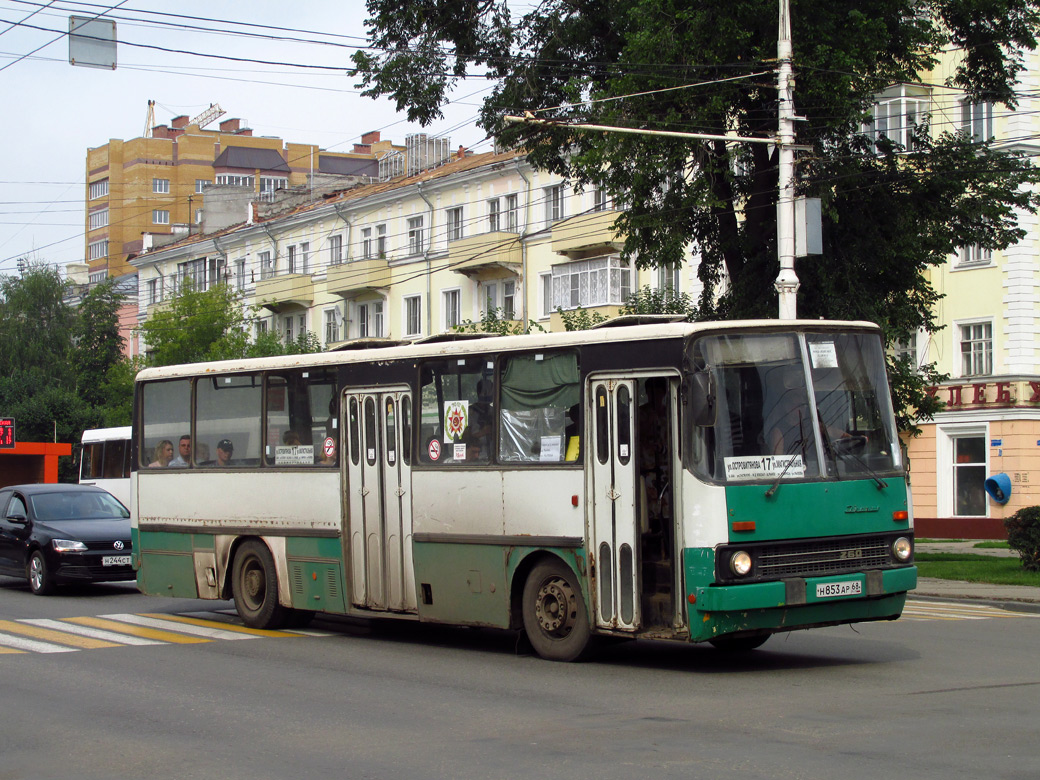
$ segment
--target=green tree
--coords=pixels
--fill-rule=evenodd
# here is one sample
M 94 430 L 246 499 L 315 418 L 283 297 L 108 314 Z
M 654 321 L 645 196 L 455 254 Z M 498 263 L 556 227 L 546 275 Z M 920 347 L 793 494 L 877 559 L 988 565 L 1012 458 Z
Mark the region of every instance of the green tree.
M 704 294 L 698 302 L 698 318 L 776 317 L 778 158 L 770 145 L 587 132 L 568 126 L 577 123 L 761 137 L 776 134 L 778 101 L 773 74 L 777 49 L 777 0 L 735 0 L 729 3 L 683 0 L 548 0 L 514 19 L 504 0 L 367 0 L 372 48 L 353 55 L 365 94 L 392 97 L 410 118 L 426 124 L 438 118 L 451 88 L 467 73 L 484 72 L 496 83 L 483 105 L 480 124 L 505 145 L 525 147 L 533 164 L 565 176 L 578 188 L 599 186 L 625 206 L 615 225 L 626 238 L 624 253 L 641 267 L 676 266 L 697 246 Z M 946 48 L 966 53 L 947 83 L 973 100 L 1015 109 L 1014 83 L 1024 64 L 1017 52 L 1035 48 L 1040 4 L 1031 0 L 792 0 L 792 25 L 799 143 L 808 147 L 797 169 L 799 194 L 821 198 L 824 217 L 824 256 L 800 261 L 799 316 L 871 320 L 881 325 L 889 342 L 936 329 L 933 306 L 938 298 L 926 275 L 962 245 L 1001 249 L 1024 237 L 1015 215 L 1036 210 L 1038 200 L 1029 187 L 1040 179 L 1027 158 L 958 132 L 927 133 L 927 115 L 905 145 L 861 133 L 877 95 L 892 84 L 918 82 Z M 933 368 L 897 376 L 896 403 L 918 403 L 917 414 L 930 414 L 925 385 L 936 378 Z M 502 115 L 527 111 L 549 124 L 506 125 Z
M 54 267 L 41 263 L 31 263 L 21 275 L 0 277 L 0 377 L 10 378 L 25 375 L 38 386 L 47 385 L 72 389 L 75 385 L 75 375 L 69 368 L 75 313 L 66 301 L 68 284 Z
M 126 296 L 116 290 L 116 280 L 112 278 L 98 284 L 88 291 L 78 309 L 72 330 L 73 344 L 71 362 L 76 378 L 76 384 L 80 397 L 93 406 L 105 406 L 108 400 L 105 394 L 109 373 L 119 362 L 126 360 L 124 354 L 125 338 L 119 333 L 118 311 Z

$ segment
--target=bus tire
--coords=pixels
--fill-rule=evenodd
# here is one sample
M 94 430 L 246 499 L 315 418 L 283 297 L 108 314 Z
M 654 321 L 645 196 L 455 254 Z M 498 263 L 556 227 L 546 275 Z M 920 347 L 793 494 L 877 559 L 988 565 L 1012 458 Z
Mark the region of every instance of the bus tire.
M 587 648 L 590 636 L 589 619 L 580 586 L 572 570 L 557 559 L 550 559 L 537 564 L 530 573 L 525 584 L 522 599 L 522 614 L 525 631 L 535 652 L 543 659 L 568 662 L 578 659 Z
M 717 649 L 723 651 L 736 653 L 749 652 L 758 648 L 768 640 L 771 634 L 765 633 L 765 634 L 735 637 L 722 637 L 709 640 L 710 644 Z
M 288 610 L 278 603 L 277 573 L 273 557 L 265 544 L 257 540 L 249 540 L 242 544 L 236 552 L 232 572 L 232 591 L 237 611 L 246 625 L 261 629 L 276 629 L 284 626 L 288 616 Z

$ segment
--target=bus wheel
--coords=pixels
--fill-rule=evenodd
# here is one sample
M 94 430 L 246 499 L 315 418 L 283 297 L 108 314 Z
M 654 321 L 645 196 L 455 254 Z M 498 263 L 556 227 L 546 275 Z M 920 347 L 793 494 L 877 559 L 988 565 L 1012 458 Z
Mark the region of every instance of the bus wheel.
M 756 649 L 766 642 L 771 635 L 765 632 L 765 634 L 735 637 L 722 637 L 708 641 L 717 649 L 728 652 L 747 652 Z
M 277 575 L 273 557 L 265 544 L 255 539 L 244 543 L 238 550 L 235 556 L 232 573 L 232 588 L 236 609 L 247 626 L 263 629 L 275 629 L 284 626 L 289 611 L 278 603 Z
M 526 580 L 523 595 L 522 612 L 525 631 L 536 653 L 547 660 L 570 661 L 577 659 L 587 647 L 590 635 L 589 621 L 580 586 L 571 570 L 559 560 L 547 560 L 535 566 Z

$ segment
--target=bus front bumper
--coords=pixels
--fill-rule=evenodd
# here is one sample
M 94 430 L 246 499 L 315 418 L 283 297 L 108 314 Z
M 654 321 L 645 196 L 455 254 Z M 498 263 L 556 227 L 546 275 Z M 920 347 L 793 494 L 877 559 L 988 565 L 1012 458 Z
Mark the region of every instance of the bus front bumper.
M 768 630 L 782 631 L 800 628 L 874 620 L 895 619 L 901 615 L 907 592 L 917 585 L 917 570 L 914 565 L 902 568 L 814 578 L 796 578 L 780 581 L 735 585 L 695 587 L 687 596 L 691 636 L 691 641 L 702 641 L 737 632 Z

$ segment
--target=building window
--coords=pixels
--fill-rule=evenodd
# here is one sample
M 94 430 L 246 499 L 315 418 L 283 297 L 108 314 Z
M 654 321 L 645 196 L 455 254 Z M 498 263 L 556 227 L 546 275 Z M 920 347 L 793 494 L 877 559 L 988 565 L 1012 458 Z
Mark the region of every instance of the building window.
M 256 335 L 259 336 L 267 334 L 269 331 L 269 320 L 266 318 L 256 320 L 255 324 L 256 330 Z
M 593 190 L 593 212 L 599 212 L 609 210 L 612 208 L 612 203 L 608 193 L 603 189 L 598 187 Z
M 958 252 L 958 266 L 987 266 L 992 264 L 992 250 L 984 248 L 980 245 L 976 244 L 968 246 L 961 247 Z
M 106 270 L 91 272 L 88 277 L 88 283 L 92 285 L 101 283 L 105 281 L 108 275 Z
M 89 213 L 89 229 L 92 230 L 102 228 L 108 226 L 109 222 L 109 211 L 107 208 Z
M 884 136 L 904 149 L 911 151 L 914 147 L 912 137 L 915 128 L 928 122 L 929 93 L 927 88 L 911 85 L 902 84 L 894 86 L 882 93 L 874 107 L 872 126 L 865 128 L 875 143 Z
M 483 290 L 482 302 L 483 300 L 482 315 L 493 313 L 502 319 L 509 320 L 515 319 L 515 294 L 516 284 L 515 280 L 498 280 L 493 282 L 486 282 L 482 284 Z
M 199 208 L 200 209 L 195 209 L 194 216 L 194 223 L 197 225 L 201 225 L 203 220 L 203 209 Z
M 107 178 L 101 180 L 89 183 L 89 199 L 92 200 L 98 198 L 107 196 L 109 192 L 109 179 Z
M 373 256 L 372 228 L 363 228 L 361 231 L 361 257 L 364 259 L 371 259 Z
M 487 200 L 488 218 L 488 228 L 489 232 L 496 232 L 500 231 L 501 221 L 500 202 L 498 198 Z
M 454 207 L 456 208 L 447 209 L 446 213 L 447 221 L 447 237 L 448 241 L 456 241 L 462 239 L 464 234 L 463 225 L 463 211 L 462 207 Z
M 343 237 L 339 234 L 334 234 L 329 237 L 329 265 L 339 265 L 342 261 L 342 247 Z
M 443 291 L 442 296 L 443 328 L 445 331 L 449 331 L 461 324 L 461 293 L 459 288 Z
M 339 314 L 338 309 L 328 309 L 324 310 L 325 341 L 326 346 L 340 341 Z
M 404 297 L 404 335 L 407 337 L 413 337 L 421 335 L 422 331 L 421 322 L 421 296 L 416 295 Z
M 623 305 L 631 295 L 631 269 L 627 261 L 622 261 L 619 255 L 557 265 L 552 268 L 553 293 L 551 310 L 604 305 Z
M 108 240 L 103 240 L 101 241 L 93 242 L 88 245 L 88 255 L 90 260 L 95 260 L 107 257 L 108 253 Z
M 560 184 L 544 188 L 543 192 L 545 205 L 545 220 L 548 225 L 563 219 L 565 215 L 564 208 L 564 185 Z
M 960 129 L 969 134 L 974 142 L 985 142 L 990 140 L 994 137 L 993 126 L 994 103 L 973 103 L 966 101 L 961 102 L 961 114 Z
M 892 345 L 892 353 L 896 361 L 909 361 L 909 365 L 915 368 L 919 368 L 917 350 L 917 334 L 913 333 L 908 339 L 895 339 Z
M 383 301 L 377 301 L 372 304 L 372 321 L 371 326 L 372 336 L 376 338 L 382 338 L 384 335 L 384 330 Z
M 993 347 L 992 322 L 960 324 L 961 377 L 966 377 L 991 375 L 993 371 L 992 359 Z
M 287 250 L 288 254 L 288 273 L 292 274 L 297 272 L 297 267 L 298 251 L 296 245 L 290 245 Z
M 408 238 L 409 254 L 421 254 L 424 250 L 425 246 L 424 233 L 424 220 L 422 216 L 410 218 L 407 221 Z
M 207 186 L 211 184 L 211 182 L 207 180 L 203 179 L 195 179 L 195 194 L 201 194 Z
M 261 275 L 261 281 L 275 276 L 275 271 L 274 260 L 270 251 L 258 252 L 258 257 Z
M 285 343 L 290 344 L 296 339 L 295 324 L 295 315 L 288 315 L 284 317 L 283 323 Z
M 540 306 L 540 315 L 542 318 L 549 317 L 551 313 L 555 310 L 553 306 L 553 276 L 551 272 L 543 272 L 538 275 Z
M 153 193 L 158 194 L 169 194 L 170 190 L 170 180 L 167 179 L 153 178 Z
M 953 485 L 954 515 L 959 516 L 986 516 L 986 496 L 984 485 L 987 473 L 986 460 L 986 436 L 971 436 L 959 436 L 952 438 L 953 452 Z
M 378 301 L 357 304 L 358 338 L 381 338 L 383 334 L 383 301 Z
M 505 210 L 505 219 L 503 229 L 508 232 L 518 232 L 518 227 L 519 223 L 518 216 L 518 196 L 514 194 L 504 196 Z
M 165 225 L 170 223 L 170 214 L 169 210 L 159 209 L 155 209 L 153 212 L 153 224 L 158 224 Z
M 253 176 L 248 176 L 228 174 L 221 174 L 216 176 L 216 183 L 219 185 L 229 185 L 253 189 L 255 180 Z
M 385 259 L 387 255 L 387 227 L 385 223 L 376 226 L 376 244 L 375 249 L 377 259 Z
M 153 278 L 146 281 L 147 305 L 152 305 L 160 301 L 161 280 L 158 278 Z
M 275 192 L 280 189 L 288 189 L 288 179 L 280 177 L 260 177 L 260 191 L 261 199 L 270 201 L 274 199 Z
M 235 261 L 234 266 L 235 289 L 241 291 L 245 289 L 246 283 L 246 258 L 240 258 Z
M 680 288 L 680 270 L 679 266 L 671 267 L 658 267 L 658 290 L 671 290 L 674 295 L 678 295 Z

